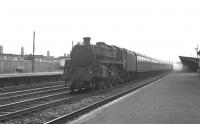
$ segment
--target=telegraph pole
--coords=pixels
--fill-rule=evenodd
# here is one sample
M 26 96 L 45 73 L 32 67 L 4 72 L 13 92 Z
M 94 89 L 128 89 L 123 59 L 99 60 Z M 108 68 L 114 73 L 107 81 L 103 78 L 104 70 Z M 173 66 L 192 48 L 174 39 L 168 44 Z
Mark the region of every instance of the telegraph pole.
M 35 30 L 33 33 L 33 49 L 32 62 L 32 74 L 34 71 L 34 59 L 35 47 Z

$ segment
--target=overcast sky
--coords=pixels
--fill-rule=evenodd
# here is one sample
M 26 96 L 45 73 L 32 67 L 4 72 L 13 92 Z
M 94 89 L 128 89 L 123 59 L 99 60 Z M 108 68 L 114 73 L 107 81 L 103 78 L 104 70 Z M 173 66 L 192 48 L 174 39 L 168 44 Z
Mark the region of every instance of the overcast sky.
M 106 44 L 114 45 L 138 52 L 156 58 L 166 60 L 178 60 L 178 55 L 191 56 L 196 56 L 194 48 L 199 44 L 200 46 L 200 2 L 191 0 L 97 0 L 35 0 L 2 0 L 0 3 L 0 45 L 3 45 L 4 49 L 4 53 L 20 54 L 20 49 L 23 45 L 26 54 L 32 53 L 32 47 L 33 31 L 36 31 L 36 54 L 41 54 L 46 55 L 47 50 L 49 50 L 51 55 L 56 56 L 62 56 L 66 53 L 69 53 L 71 49 L 71 43 L 72 39 L 76 43 L 82 41 L 82 37 L 89 36 L 92 38 L 91 42 L 94 43 L 101 41 L 108 43 Z

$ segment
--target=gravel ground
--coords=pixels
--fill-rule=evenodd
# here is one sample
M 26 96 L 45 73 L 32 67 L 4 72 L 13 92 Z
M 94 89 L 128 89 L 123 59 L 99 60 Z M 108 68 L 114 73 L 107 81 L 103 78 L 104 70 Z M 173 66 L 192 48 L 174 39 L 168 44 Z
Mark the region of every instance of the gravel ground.
M 0 121 L 0 124 L 42 124 L 45 122 L 46 122 L 61 116 L 72 112 L 81 108 L 89 105 L 96 102 L 106 98 L 123 91 L 131 87 L 138 85 L 138 83 L 133 83 L 135 84 L 131 84 L 123 86 L 123 87 L 121 86 L 115 89 L 111 89 L 104 91 L 100 91 L 96 93 L 91 92 L 91 93 L 77 99 L 71 100 L 73 101 L 66 103 L 62 103 L 64 104 L 60 105 L 43 110 L 37 111 L 39 112 L 34 112 L 30 114 L 23 115 L 22 117 L 17 117 L 7 121 L 2 122 L 2 123 Z

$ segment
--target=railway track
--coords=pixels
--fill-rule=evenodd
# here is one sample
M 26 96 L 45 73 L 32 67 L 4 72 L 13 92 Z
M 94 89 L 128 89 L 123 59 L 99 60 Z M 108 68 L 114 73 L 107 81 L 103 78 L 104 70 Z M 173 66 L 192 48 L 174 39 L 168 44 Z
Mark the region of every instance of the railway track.
M 124 91 L 109 97 L 102 100 L 94 103 L 90 105 L 84 107 L 80 109 L 70 113 L 62 116 L 60 117 L 45 123 L 46 124 L 56 124 L 60 123 L 59 124 L 68 122 L 68 121 L 80 116 L 81 115 L 88 112 L 93 110 L 112 101 L 123 96 L 132 92 L 153 82 L 164 77 L 168 75 L 169 74 L 164 74 L 160 76 L 146 81 L 145 82 L 130 88 Z
M 4 93 L 0 95 L 0 105 L 2 105 L 15 102 L 18 101 L 26 100 L 27 99 L 31 99 L 39 97 L 53 94 L 58 93 L 64 92 L 69 88 L 64 87 L 64 85 L 56 85 L 58 86 L 53 86 L 41 88 L 32 89 L 28 90 L 19 91 L 7 93 Z
M 11 92 L 4 92 L 0 93 L 0 121 L 7 119 L 34 111 L 48 107 L 52 105 L 58 104 L 59 102 L 63 102 L 66 98 L 66 96 L 70 96 L 69 88 L 68 87 L 64 87 L 64 84 L 59 82 L 58 84 L 57 82 L 53 85 L 57 85 L 56 86 L 52 86 L 52 85 L 53 84 L 41 84 L 38 86 L 41 87 L 41 85 L 42 85 L 42 88 L 39 88 L 35 84 L 34 87 L 37 87 L 37 88 L 31 89 L 29 88 L 31 87 L 26 87 L 26 90 L 17 91 Z M 18 89 L 21 87 L 16 87 L 12 89 Z M 5 91 L 7 90 L 3 90 L 1 91 Z
M 51 86 L 59 85 L 64 84 L 63 81 L 57 81 L 55 82 L 51 82 L 39 83 L 24 85 L 14 86 L 8 87 L 0 88 L 0 94 L 5 93 L 18 91 L 31 89 L 38 88 L 46 87 Z

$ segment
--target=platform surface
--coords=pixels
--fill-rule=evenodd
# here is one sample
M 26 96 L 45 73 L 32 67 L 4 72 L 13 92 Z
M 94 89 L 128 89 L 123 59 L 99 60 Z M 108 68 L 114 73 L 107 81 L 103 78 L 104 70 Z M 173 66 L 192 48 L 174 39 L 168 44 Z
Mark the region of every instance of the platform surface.
M 64 73 L 61 71 L 54 71 L 52 72 L 42 72 L 28 73 L 16 73 L 4 74 L 0 74 L 0 78 L 17 77 L 21 77 L 30 76 L 34 76 L 49 75 L 58 75 Z
M 69 123 L 76 124 L 200 124 L 200 76 L 195 73 L 172 73 L 166 77 L 151 84 L 122 98 L 91 112 Z

